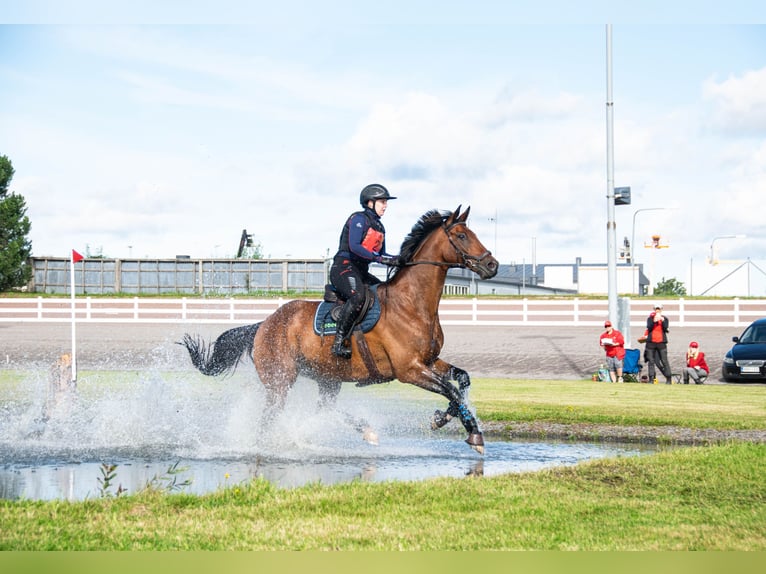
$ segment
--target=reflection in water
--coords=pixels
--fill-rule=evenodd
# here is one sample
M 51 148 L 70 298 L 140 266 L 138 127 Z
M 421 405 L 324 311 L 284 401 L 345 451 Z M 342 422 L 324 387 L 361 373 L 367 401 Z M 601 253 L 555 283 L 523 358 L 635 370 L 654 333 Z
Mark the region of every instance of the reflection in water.
M 486 455 L 480 456 L 463 443 L 462 430 L 451 426 L 432 433 L 428 419 L 435 408 L 443 407 L 441 398 L 428 396 L 414 401 L 401 399 L 394 384 L 380 390 L 357 389 L 350 385 L 341 394 L 340 409 L 365 417 L 380 434 L 380 446 L 367 445 L 346 422 L 342 413 L 316 413 L 316 385 L 306 380 L 295 387 L 285 411 L 268 435 L 259 430 L 261 394 L 258 383 L 240 375 L 218 383 L 187 374 L 111 374 L 108 382 L 78 380 L 78 393 L 59 400 L 46 422 L 39 416 L 46 401 L 44 378 L 26 380 L 12 396 L 0 396 L 0 499 L 59 499 L 78 500 L 99 497 L 103 463 L 117 464 L 112 493 L 121 485 L 130 495 L 152 483 L 161 487 L 171 479 L 168 471 L 175 463 L 180 470 L 177 481 L 192 480 L 182 491 L 199 494 L 261 478 L 288 489 L 310 483 L 331 484 L 352 481 L 420 480 L 437 477 L 489 476 L 511 472 L 531 471 L 601 457 L 639 454 L 642 447 L 609 444 L 487 441 Z

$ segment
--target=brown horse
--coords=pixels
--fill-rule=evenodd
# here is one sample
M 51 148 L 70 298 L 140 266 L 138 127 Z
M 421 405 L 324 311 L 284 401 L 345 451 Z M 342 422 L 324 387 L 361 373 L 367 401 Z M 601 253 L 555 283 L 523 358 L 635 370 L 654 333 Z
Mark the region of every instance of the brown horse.
M 496 276 L 498 263 L 467 225 L 470 206 L 463 214 L 459 206 L 453 213 L 428 212 L 419 219 L 401 246 L 400 255 L 401 264 L 377 290 L 380 303 L 380 317 L 374 328 L 365 335 L 369 352 L 363 353 L 352 336 L 352 359 L 339 358 L 331 353 L 332 338 L 315 334 L 312 323 L 319 301 L 293 300 L 283 305 L 261 323 L 232 329 L 222 334 L 211 348 L 186 334 L 181 344 L 189 351 L 193 364 L 204 374 L 213 376 L 233 371 L 245 351 L 250 353 L 259 377 L 267 392 L 267 414 L 282 409 L 288 392 L 300 374 L 316 381 L 320 389 L 320 403 L 325 406 L 334 402 L 344 381 L 364 385 L 398 380 L 444 396 L 449 402 L 446 411 L 436 410 L 432 420 L 433 429 L 442 427 L 454 417 L 458 417 L 468 433 L 467 443 L 481 454 L 484 450 L 484 440 L 476 419 L 466 404 L 466 394 L 471 380 L 465 371 L 439 359 L 444 337 L 437 313 L 448 267 L 468 268 L 484 279 Z

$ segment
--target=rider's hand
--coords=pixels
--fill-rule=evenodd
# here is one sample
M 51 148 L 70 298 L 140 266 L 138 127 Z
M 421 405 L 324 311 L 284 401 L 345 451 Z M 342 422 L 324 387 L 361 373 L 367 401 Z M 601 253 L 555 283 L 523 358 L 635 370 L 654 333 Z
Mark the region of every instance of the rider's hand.
M 381 263 L 388 266 L 392 266 L 397 267 L 401 265 L 399 256 L 381 255 L 379 261 Z

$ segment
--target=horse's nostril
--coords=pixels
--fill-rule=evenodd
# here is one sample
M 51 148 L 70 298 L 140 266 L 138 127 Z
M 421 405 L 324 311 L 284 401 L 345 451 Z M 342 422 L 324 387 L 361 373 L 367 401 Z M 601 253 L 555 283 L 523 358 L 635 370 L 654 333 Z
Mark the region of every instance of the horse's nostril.
M 496 261 L 493 261 L 489 262 L 488 266 L 490 270 L 493 270 L 497 268 L 497 263 Z

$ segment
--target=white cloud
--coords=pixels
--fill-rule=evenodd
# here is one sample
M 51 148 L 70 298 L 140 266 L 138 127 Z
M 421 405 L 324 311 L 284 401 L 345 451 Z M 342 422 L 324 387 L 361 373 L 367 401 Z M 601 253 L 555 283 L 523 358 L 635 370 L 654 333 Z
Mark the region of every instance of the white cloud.
M 715 107 L 713 119 L 715 126 L 722 131 L 736 132 L 764 136 L 766 132 L 766 67 L 756 70 L 747 71 L 742 76 L 731 76 L 725 80 L 720 82 L 710 79 L 705 82 L 704 91 L 706 97 L 711 100 Z

